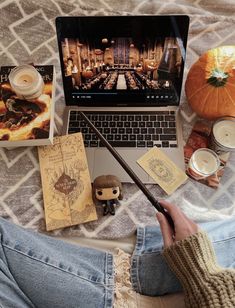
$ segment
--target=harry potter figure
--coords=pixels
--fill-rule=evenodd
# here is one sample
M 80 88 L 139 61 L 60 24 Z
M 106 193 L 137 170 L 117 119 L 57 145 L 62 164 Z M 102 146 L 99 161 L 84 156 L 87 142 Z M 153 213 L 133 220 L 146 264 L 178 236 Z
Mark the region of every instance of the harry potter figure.
M 109 212 L 111 215 L 115 215 L 115 205 L 119 204 L 118 203 L 118 200 L 122 200 L 123 199 L 122 190 L 122 185 L 120 181 L 116 176 L 112 175 L 103 175 L 96 178 L 95 179 L 93 183 L 93 197 L 94 201 L 98 201 L 102 202 L 103 208 L 103 215 L 107 215 Z

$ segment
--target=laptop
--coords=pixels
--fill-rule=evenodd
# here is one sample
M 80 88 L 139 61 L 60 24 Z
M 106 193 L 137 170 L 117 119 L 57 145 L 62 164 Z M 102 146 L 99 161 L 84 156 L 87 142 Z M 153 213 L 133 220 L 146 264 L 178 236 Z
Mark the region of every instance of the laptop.
M 158 147 L 184 171 L 183 142 L 179 111 L 179 107 L 185 61 L 189 19 L 187 15 L 153 16 L 94 16 L 56 17 L 56 27 L 66 107 L 64 115 L 63 134 L 82 132 L 84 140 L 91 179 L 103 174 L 113 174 L 119 177 L 122 182 L 133 182 L 112 155 L 103 145 L 97 137 L 82 120 L 79 115 L 79 111 L 85 112 L 88 117 L 125 160 L 144 183 L 154 183 L 153 179 L 135 162 L 152 147 Z

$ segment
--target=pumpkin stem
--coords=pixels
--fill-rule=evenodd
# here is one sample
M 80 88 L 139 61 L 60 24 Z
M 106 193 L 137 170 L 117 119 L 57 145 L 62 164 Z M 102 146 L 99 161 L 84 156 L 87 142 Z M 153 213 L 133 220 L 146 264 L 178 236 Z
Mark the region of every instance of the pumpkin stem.
M 211 72 L 211 76 L 208 78 L 207 82 L 212 85 L 216 87 L 224 86 L 226 83 L 229 76 L 229 75 L 227 72 L 223 72 L 223 71 L 216 68 Z

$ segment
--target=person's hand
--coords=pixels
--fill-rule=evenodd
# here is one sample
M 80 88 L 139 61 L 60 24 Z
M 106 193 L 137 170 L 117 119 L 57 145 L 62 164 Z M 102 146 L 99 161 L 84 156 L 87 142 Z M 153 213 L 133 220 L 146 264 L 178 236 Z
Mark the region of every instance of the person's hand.
M 175 229 L 175 235 L 169 224 L 167 220 L 163 214 L 159 212 L 156 215 L 157 218 L 160 225 L 161 231 L 163 236 L 164 246 L 166 248 L 170 246 L 176 242 L 182 240 L 195 233 L 199 230 L 198 225 L 191 220 L 176 206 L 166 201 L 162 200 L 160 203 L 167 211 L 171 217 L 174 223 Z

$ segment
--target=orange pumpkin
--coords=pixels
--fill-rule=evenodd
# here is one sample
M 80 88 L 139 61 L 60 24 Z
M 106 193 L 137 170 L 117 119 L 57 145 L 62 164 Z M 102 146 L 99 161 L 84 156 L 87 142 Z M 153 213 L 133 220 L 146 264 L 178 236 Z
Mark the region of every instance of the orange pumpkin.
M 235 46 L 222 46 L 208 51 L 199 58 L 197 62 L 195 62 L 189 71 L 185 85 L 185 90 L 188 101 L 193 110 L 201 117 L 212 120 L 224 116 L 235 116 Z

